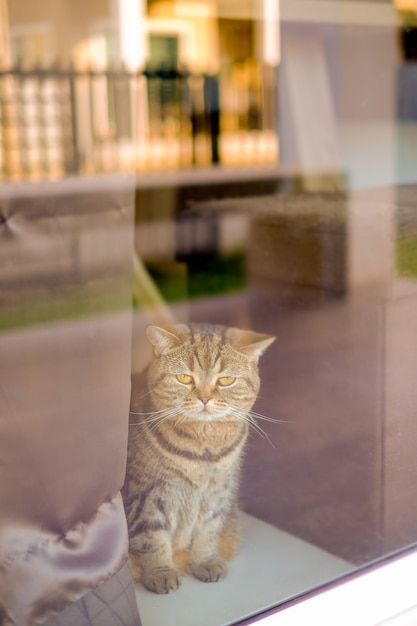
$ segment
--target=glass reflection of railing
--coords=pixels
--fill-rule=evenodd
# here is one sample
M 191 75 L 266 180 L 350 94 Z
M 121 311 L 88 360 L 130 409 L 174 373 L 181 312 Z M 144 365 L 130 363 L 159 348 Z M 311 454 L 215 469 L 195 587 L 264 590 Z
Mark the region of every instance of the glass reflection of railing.
M 270 115 L 262 107 L 262 102 L 269 101 L 266 92 L 273 90 L 270 80 L 263 80 L 264 70 L 251 62 L 250 66 L 227 68 L 218 75 L 194 74 L 174 69 L 156 68 L 134 73 L 123 70 L 74 71 L 57 68 L 28 70 L 18 67 L 0 71 L 0 180 L 35 180 L 118 172 L 174 169 L 215 164 L 275 163 L 277 158 L 277 138 Z

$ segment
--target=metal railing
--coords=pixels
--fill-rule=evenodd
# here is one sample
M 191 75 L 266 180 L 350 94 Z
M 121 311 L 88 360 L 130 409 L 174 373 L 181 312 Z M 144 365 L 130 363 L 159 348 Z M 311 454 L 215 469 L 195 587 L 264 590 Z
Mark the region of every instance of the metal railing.
M 257 67 L 257 80 L 250 82 L 239 67 L 234 66 L 215 76 L 161 68 L 134 73 L 123 70 L 78 71 L 55 68 L 27 70 L 18 67 L 0 71 L 0 178 L 6 181 L 57 178 L 66 176 L 129 171 L 159 170 L 234 161 L 233 153 L 242 159 L 242 140 L 248 140 L 249 160 L 265 162 L 276 160 L 276 138 L 273 120 L 265 103 L 272 99 L 271 82 L 263 79 L 263 68 Z

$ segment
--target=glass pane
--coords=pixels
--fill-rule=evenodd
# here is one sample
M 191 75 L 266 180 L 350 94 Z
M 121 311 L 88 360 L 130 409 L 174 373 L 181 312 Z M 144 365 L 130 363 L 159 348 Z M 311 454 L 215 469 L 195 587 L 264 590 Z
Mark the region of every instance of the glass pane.
M 100 434 L 106 459 L 99 474 L 90 475 L 70 506 L 96 510 L 95 480 L 111 494 L 121 489 L 130 535 L 130 566 L 125 548 L 122 565 L 135 576 L 134 591 L 143 626 L 220 626 L 243 621 L 417 544 L 414 405 L 417 344 L 416 55 L 417 7 L 408 1 L 341 2 L 326 0 L 236 3 L 225 0 L 97 2 L 84 7 L 62 0 L 56 13 L 46 16 L 40 1 L 29 10 L 23 0 L 0 4 L 8 22 L 1 37 L 0 110 L 3 244 L 0 250 L 1 322 L 8 385 L 14 385 L 13 359 L 33 363 L 24 374 L 37 406 L 50 387 L 40 385 L 52 367 L 53 351 L 30 357 L 25 337 L 41 328 L 60 337 L 69 322 L 83 325 L 102 339 L 89 347 L 94 371 L 81 367 L 83 349 L 64 375 L 75 407 L 98 403 L 114 429 Z M 83 447 L 94 459 L 98 449 L 93 414 L 86 422 Z M 39 71 L 37 40 L 58 62 Z M 120 343 L 110 326 L 97 331 L 102 321 L 121 315 Z M 80 484 L 85 469 L 68 464 L 68 475 Z M 114 452 L 109 435 L 117 431 L 121 448 Z M 72 426 L 56 431 L 77 442 Z M 120 392 L 117 412 L 106 398 Z M 38 519 L 49 524 L 49 510 L 42 510 Z M 12 355 L 12 336 L 22 337 Z

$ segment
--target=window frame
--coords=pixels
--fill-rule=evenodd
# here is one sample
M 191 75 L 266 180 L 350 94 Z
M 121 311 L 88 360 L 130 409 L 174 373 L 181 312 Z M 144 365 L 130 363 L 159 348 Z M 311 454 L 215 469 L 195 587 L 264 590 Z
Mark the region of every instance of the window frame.
M 290 600 L 286 603 L 241 623 L 247 625 L 255 623 L 261 626 L 298 626 L 302 624 L 320 624 L 320 626 L 350 626 L 354 623 L 358 626 L 412 626 L 417 623 L 417 598 L 415 586 L 415 578 L 417 570 L 417 547 L 413 546 L 393 555 L 381 558 L 378 562 L 370 564 L 317 589 Z

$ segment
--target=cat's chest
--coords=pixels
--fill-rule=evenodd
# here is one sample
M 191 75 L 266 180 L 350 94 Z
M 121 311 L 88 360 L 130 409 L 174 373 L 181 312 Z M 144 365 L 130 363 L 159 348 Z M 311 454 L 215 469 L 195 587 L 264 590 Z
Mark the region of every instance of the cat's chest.
M 233 490 L 234 476 L 230 473 L 226 473 L 216 468 L 212 468 L 210 472 L 200 475 L 200 480 L 192 487 L 188 484 L 177 484 L 177 491 L 180 516 L 186 525 L 194 523 L 201 515 L 206 516 L 212 509 L 217 507 L 221 501 L 229 499 Z
M 187 498 L 195 498 L 210 497 L 218 491 L 221 492 L 228 489 L 230 485 L 235 479 L 238 473 L 240 465 L 241 454 L 237 450 L 232 453 L 220 455 L 213 461 L 210 455 L 211 451 L 208 452 L 202 451 L 198 458 L 192 458 L 184 457 L 180 455 L 172 457 L 167 465 L 167 468 L 174 481 L 177 482 L 177 487 L 184 487 Z M 175 467 L 178 471 L 174 478 L 172 470 Z
M 180 428 L 166 432 L 159 431 L 155 436 L 165 449 L 174 455 L 178 455 L 182 462 L 189 465 L 191 469 L 200 470 L 205 477 L 209 480 L 216 474 L 218 470 L 223 471 L 234 464 L 240 458 L 247 436 L 247 426 L 238 423 L 220 424 L 215 422 L 201 425 L 192 425 L 188 429 Z
M 180 510 L 187 511 L 193 516 L 203 508 L 210 507 L 213 502 L 217 501 L 233 491 L 233 487 L 237 482 L 238 467 L 236 466 L 226 468 L 216 465 L 203 467 L 199 462 L 186 473 L 178 474 L 174 477 L 171 476 L 169 482 L 169 490 L 174 493 Z

